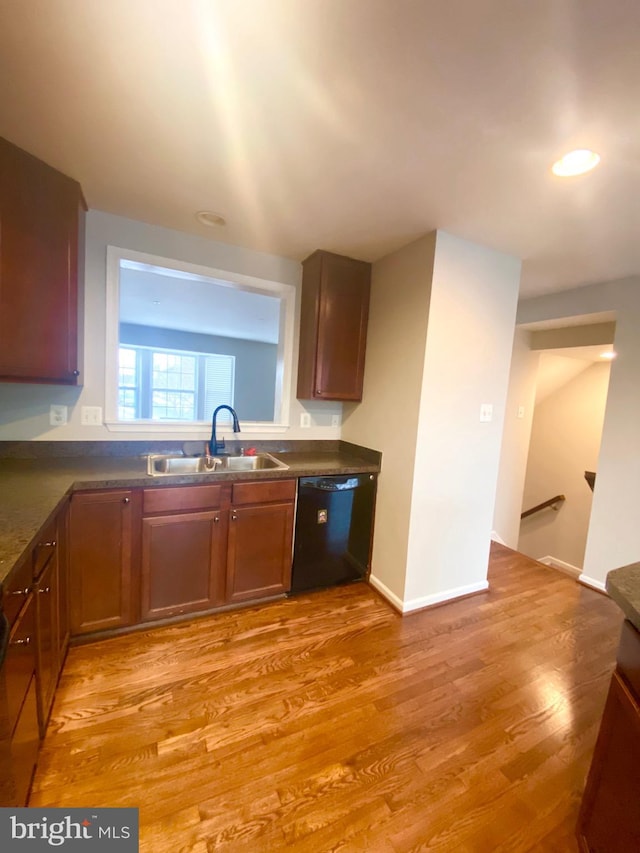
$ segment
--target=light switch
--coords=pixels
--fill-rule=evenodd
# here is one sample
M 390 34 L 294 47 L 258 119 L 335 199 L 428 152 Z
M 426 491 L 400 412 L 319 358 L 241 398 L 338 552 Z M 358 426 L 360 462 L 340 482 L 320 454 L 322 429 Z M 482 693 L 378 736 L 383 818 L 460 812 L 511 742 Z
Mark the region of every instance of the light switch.
M 517 410 L 517 417 L 520 419 L 524 418 L 525 414 L 525 407 L 522 405 L 520 405 Z
M 81 406 L 81 425 L 102 425 L 102 407 L 98 406 Z
M 68 421 L 68 407 L 65 405 L 60 405 L 54 404 L 50 406 L 49 422 L 51 426 L 59 426 L 66 425 Z
M 307 412 L 303 412 L 300 416 L 300 428 L 310 428 L 311 422 L 311 415 Z
M 480 422 L 488 422 L 492 421 L 493 413 L 493 405 L 489 403 L 482 403 L 480 409 Z

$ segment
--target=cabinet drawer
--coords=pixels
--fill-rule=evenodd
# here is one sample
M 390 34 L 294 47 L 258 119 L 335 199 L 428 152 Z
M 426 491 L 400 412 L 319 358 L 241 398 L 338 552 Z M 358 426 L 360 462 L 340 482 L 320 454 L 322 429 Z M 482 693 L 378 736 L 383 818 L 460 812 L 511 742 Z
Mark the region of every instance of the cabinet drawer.
M 41 530 L 35 547 L 33 551 L 33 575 L 34 579 L 38 578 L 49 561 L 54 554 L 57 546 L 57 526 L 55 518 Z
M 274 481 L 238 483 L 233 484 L 232 503 L 236 505 L 242 505 L 280 501 L 294 500 L 296 491 L 296 480 L 276 480 Z
M 3 610 L 10 624 L 13 624 L 18 614 L 31 590 L 32 580 L 32 564 L 30 559 L 25 559 L 13 572 L 5 584 L 3 596 Z
M 230 487 L 219 484 L 187 487 L 183 486 L 178 487 L 147 489 L 143 489 L 143 513 L 146 515 L 161 512 L 169 512 L 204 509 L 209 508 L 218 508 L 222 503 L 224 491 Z

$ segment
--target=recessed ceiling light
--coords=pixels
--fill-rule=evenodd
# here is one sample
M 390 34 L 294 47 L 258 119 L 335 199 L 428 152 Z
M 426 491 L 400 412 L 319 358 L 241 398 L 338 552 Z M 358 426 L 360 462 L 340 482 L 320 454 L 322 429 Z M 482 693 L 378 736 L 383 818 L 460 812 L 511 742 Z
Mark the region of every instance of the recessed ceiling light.
M 616 358 L 617 354 L 615 351 L 607 351 L 600 354 L 600 358 L 610 360 L 612 360 Z
M 219 214 L 212 211 L 204 210 L 196 213 L 195 216 L 200 223 L 209 227 L 220 226 L 224 226 L 226 222 L 225 218 Z
M 561 159 L 554 163 L 551 170 L 555 175 L 565 177 L 570 176 L 574 176 L 586 173 L 596 167 L 600 161 L 600 156 L 595 152 L 588 149 L 578 149 L 565 154 Z

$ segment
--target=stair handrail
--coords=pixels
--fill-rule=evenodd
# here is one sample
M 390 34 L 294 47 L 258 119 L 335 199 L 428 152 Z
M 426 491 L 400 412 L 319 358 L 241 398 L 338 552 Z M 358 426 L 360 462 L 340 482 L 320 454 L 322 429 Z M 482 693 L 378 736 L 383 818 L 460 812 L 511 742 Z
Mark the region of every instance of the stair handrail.
M 564 502 L 566 499 L 565 495 L 560 494 L 543 502 L 532 508 L 521 513 L 521 520 L 539 511 L 548 507 L 552 507 L 554 511 L 558 510 L 557 504 Z

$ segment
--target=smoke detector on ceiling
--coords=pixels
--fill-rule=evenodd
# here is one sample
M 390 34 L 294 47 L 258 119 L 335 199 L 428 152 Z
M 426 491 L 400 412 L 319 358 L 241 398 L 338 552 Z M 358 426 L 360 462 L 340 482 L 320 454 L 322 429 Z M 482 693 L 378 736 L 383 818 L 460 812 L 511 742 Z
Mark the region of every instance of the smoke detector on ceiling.
M 198 222 L 208 227 L 222 226 L 226 225 L 226 221 L 223 216 L 213 211 L 204 210 L 196 213 L 195 216 Z

